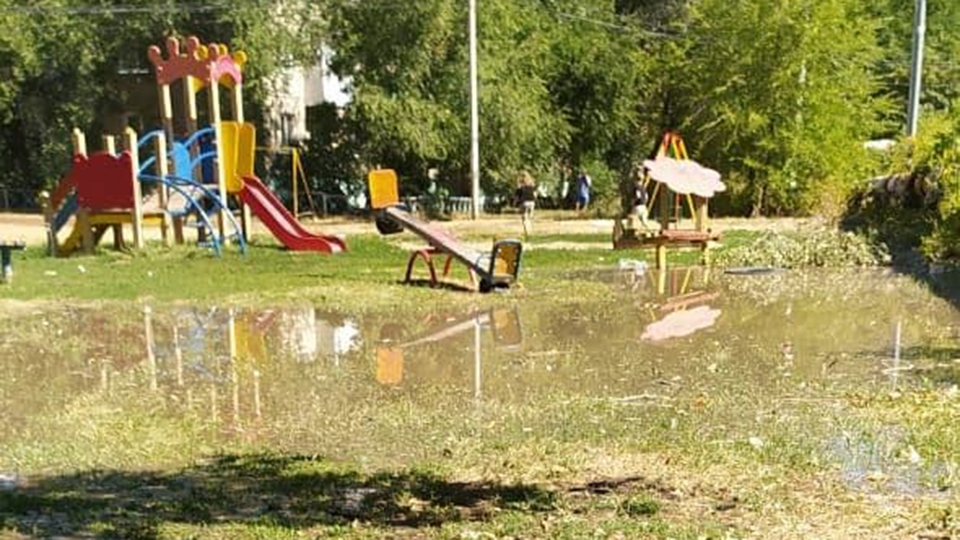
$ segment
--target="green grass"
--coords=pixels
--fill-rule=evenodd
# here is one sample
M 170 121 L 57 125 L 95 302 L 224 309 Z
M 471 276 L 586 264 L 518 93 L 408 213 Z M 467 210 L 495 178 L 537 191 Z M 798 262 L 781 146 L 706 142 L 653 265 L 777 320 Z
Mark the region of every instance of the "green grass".
M 247 303 L 297 299 L 324 305 L 360 310 L 384 309 L 399 306 L 431 306 L 481 300 L 446 290 L 401 285 L 408 255 L 406 251 L 375 236 L 355 236 L 349 240 L 349 252 L 334 256 L 284 251 L 268 241 L 255 239 L 245 257 L 229 247 L 221 258 L 214 257 L 209 251 L 192 247 L 163 248 L 155 245 L 133 255 L 104 250 L 93 256 L 56 259 L 47 257 L 41 249 L 29 249 L 15 261 L 16 277 L 13 283 L 0 287 L 0 299 L 109 301 L 147 299 L 160 302 L 186 301 L 204 303 Z M 523 258 L 520 294 L 556 298 L 559 291 L 580 289 L 568 282 L 570 271 L 615 266 L 620 258 L 649 260 L 651 253 L 644 251 L 614 251 L 605 248 L 580 250 L 529 249 Z M 693 252 L 673 252 L 670 264 L 694 264 L 700 255 Z M 466 271 L 456 267 L 453 278 L 466 285 Z M 536 239 L 532 246 L 565 237 L 543 236 Z M 730 234 L 737 242 L 753 233 Z
M 511 403 L 489 399 L 481 403 L 426 389 L 408 397 L 348 380 L 307 378 L 316 395 L 294 390 L 289 401 L 271 404 L 271 424 L 261 426 L 249 419 L 233 427 L 225 410 L 220 421 L 210 420 L 204 403 L 190 405 L 176 395 L 143 391 L 144 373 L 133 370 L 119 376 L 111 393 L 93 391 L 35 417 L 26 429 L 5 437 L 0 452 L 0 470 L 26 472 L 29 481 L 22 489 L 0 493 L 0 529 L 44 537 L 92 534 L 103 538 L 287 538 L 292 537 L 399 538 L 528 537 L 721 538 L 763 519 L 763 509 L 772 503 L 789 509 L 822 469 L 814 462 L 820 415 L 756 396 L 750 388 L 703 403 L 696 392 L 678 394 L 669 407 L 640 406 L 558 392 L 538 393 L 525 402 Z M 779 409 L 776 423 L 756 418 L 755 411 Z M 765 440 L 762 450 L 747 444 L 747 433 Z M 705 432 L 703 426 L 725 426 Z
M 611 494 L 586 493 L 579 487 L 551 487 L 505 482 L 453 482 L 429 472 L 412 469 L 369 475 L 311 456 L 251 454 L 242 456 L 224 455 L 174 471 L 81 473 L 46 479 L 13 495 L 0 493 L 0 531 L 26 531 L 38 536 L 89 534 L 110 538 L 259 538 L 276 539 L 304 537 L 380 538 L 384 535 L 421 538 L 483 538 L 519 535 L 526 537 L 581 538 L 586 536 L 619 534 L 625 537 L 670 538 L 694 538 L 724 530 L 715 524 L 676 525 L 655 516 L 661 505 L 650 494 L 629 495 L 637 487 Z
M 513 400 L 491 393 L 479 401 L 457 389 L 427 384 L 410 393 L 371 382 L 375 366 L 369 355 L 332 374 L 321 365 L 264 367 L 265 420 L 253 419 L 246 408 L 231 422 L 229 382 L 199 384 L 191 389 L 145 391 L 148 376 L 137 359 L 116 367 L 109 386 L 101 389 L 96 378 L 100 360 L 84 340 L 120 335 L 121 330 L 89 326 L 88 332 L 47 343 L 46 321 L 56 328 L 73 328 L 60 320 L 10 317 L 4 327 L 18 335 L 6 365 L 0 361 L 0 406 L 33 413 L 0 427 L 0 471 L 23 473 L 27 482 L 13 490 L 0 490 L 0 538 L 83 536 L 106 538 L 477 538 L 645 538 L 804 537 L 786 524 L 800 523 L 820 533 L 883 531 L 893 513 L 915 526 L 952 534 L 959 526 L 952 491 L 941 501 L 905 508 L 894 504 L 888 514 L 861 500 L 840 481 L 823 442 L 846 424 L 869 434 L 892 424 L 904 432 L 901 455 L 910 445 L 933 463 L 960 463 L 956 396 L 938 386 L 887 398 L 831 393 L 824 388 L 785 381 L 758 387 L 746 369 L 735 384 L 722 384 L 704 373 L 703 365 L 735 365 L 723 346 L 707 347 L 686 359 L 689 375 L 656 391 L 664 401 L 615 401 L 606 387 L 599 398 L 533 381 L 538 371 L 520 369 Z M 149 249 L 135 255 L 106 253 L 58 261 L 33 249 L 17 260 L 17 281 L 0 288 L 0 299 L 109 304 L 138 332 L 142 331 L 140 309 L 129 303 L 265 304 L 298 301 L 351 312 L 379 312 L 383 321 L 417 311 L 522 301 L 541 305 L 572 319 L 623 305 L 612 287 L 583 273 L 616 266 L 620 259 L 649 259 L 650 252 L 588 248 L 572 250 L 536 249 L 551 242 L 591 243 L 608 240 L 605 235 L 537 236 L 525 257 L 520 286 L 506 295 L 483 296 L 400 284 L 408 253 L 376 236 L 352 237 L 349 253 L 338 256 L 290 253 L 257 241 L 245 258 L 228 249 L 220 260 L 196 248 Z M 585 350 L 574 347 L 562 359 L 586 379 L 592 366 Z M 31 381 L 31 373 L 53 373 L 48 357 L 60 360 L 71 376 Z M 757 234 L 733 231 L 720 249 L 749 245 Z M 799 304 L 788 322 L 795 331 L 808 331 Z M 696 262 L 696 252 L 672 252 L 671 265 Z M 930 375 L 939 385 L 957 378 L 949 368 Z M 219 417 L 210 418 L 210 391 L 219 391 Z M 622 377 L 656 378 L 662 375 L 637 368 Z M 535 364 L 543 357 L 518 355 L 512 362 Z M 956 477 L 940 475 L 937 483 L 952 487 Z M 774 321 L 749 322 L 759 332 Z M 766 301 L 777 291 L 754 290 Z M 753 351 L 748 357 L 760 360 L 770 351 Z M 829 287 L 856 289 L 839 279 Z M 617 336 L 628 350 L 636 339 Z M 631 304 L 622 316 L 637 317 Z
M 387 535 L 421 538 L 462 538 L 465 531 L 481 535 L 562 538 L 620 534 L 630 538 L 696 538 L 735 529 L 739 525 L 689 516 L 690 508 L 724 504 L 724 493 L 707 485 L 688 492 L 650 462 L 642 467 L 630 457 L 676 445 L 674 456 L 697 469 L 690 457 L 710 448 L 691 443 L 698 416 L 680 426 L 680 434 L 670 435 L 669 412 L 650 411 L 663 419 L 644 426 L 629 422 L 636 408 L 559 396 L 552 400 L 519 407 L 493 404 L 472 414 L 466 406 L 428 407 L 389 397 L 361 397 L 345 407 L 333 404 L 344 420 L 325 418 L 323 410 L 310 406 L 301 422 L 315 427 L 316 442 L 293 441 L 319 452 L 307 454 L 272 444 L 268 448 L 235 432 L 217 436 L 218 426 L 191 412 L 170 414 L 181 405 L 132 388 L 107 395 L 91 394 L 38 421 L 2 447 L 0 470 L 31 471 L 29 483 L 18 491 L 0 493 L 0 529 L 46 537 L 90 534 L 108 538 L 286 538 L 300 535 L 375 538 Z M 405 450 L 392 433 L 415 433 L 421 441 L 448 441 L 441 447 L 420 449 L 427 454 L 413 465 L 360 465 L 348 458 L 323 458 L 323 448 L 337 445 L 338 435 L 367 447 L 359 452 L 384 455 Z M 595 453 L 617 448 L 601 462 L 617 466 L 606 473 L 594 473 Z M 610 427 L 605 433 L 594 430 L 597 424 Z

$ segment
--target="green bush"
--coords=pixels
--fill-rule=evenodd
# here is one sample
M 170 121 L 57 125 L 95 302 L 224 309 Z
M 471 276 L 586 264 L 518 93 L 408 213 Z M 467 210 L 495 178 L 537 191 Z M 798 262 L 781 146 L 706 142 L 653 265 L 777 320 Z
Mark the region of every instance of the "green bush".
M 914 138 L 902 138 L 890 151 L 883 164 L 883 169 L 887 175 L 882 183 L 865 188 L 868 192 L 859 194 L 851 208 L 851 214 L 855 214 L 859 227 L 895 249 L 919 248 L 926 257 L 933 260 L 955 259 L 960 254 L 960 145 L 960 115 L 955 108 L 951 111 L 933 112 L 923 118 L 918 135 Z
M 855 267 L 876 266 L 889 263 L 890 257 L 883 248 L 869 242 L 865 237 L 849 232 L 841 232 L 830 230 L 820 230 L 798 234 L 783 234 L 772 232 L 766 233 L 751 244 L 719 252 L 716 261 L 717 265 L 726 267 L 747 266 L 767 266 L 779 268 L 827 267 Z

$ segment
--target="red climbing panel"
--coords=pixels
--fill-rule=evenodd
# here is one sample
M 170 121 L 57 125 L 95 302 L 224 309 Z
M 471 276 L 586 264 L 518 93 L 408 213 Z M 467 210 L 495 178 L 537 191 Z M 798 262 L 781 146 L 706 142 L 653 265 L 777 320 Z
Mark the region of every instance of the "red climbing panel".
M 134 178 L 134 170 L 131 153 L 123 152 L 118 157 L 105 153 L 100 153 L 89 156 L 78 155 L 74 157 L 72 169 L 67 180 L 77 187 L 80 207 L 95 211 L 123 209 L 133 208 Z

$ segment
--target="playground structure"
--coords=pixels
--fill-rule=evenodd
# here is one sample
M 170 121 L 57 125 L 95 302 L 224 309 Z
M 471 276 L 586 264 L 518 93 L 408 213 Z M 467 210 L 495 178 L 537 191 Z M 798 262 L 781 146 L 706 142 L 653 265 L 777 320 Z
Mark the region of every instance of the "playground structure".
M 317 214 L 316 207 L 304 168 L 300 149 L 295 146 L 282 146 L 278 147 L 260 147 L 256 149 L 276 156 L 289 156 L 290 162 L 291 184 L 290 182 L 291 194 L 291 211 L 293 215 L 300 219 L 301 215 L 300 208 L 300 198 L 301 192 L 306 199 L 310 210 L 309 215 L 316 216 Z M 325 210 L 322 214 L 326 215 Z
M 399 202 L 398 179 L 394 170 L 373 170 L 368 176 L 371 206 L 377 212 L 376 223 L 378 231 L 385 235 L 395 234 L 407 229 L 428 243 L 429 247 L 416 250 L 411 254 L 406 268 L 405 282 L 412 283 L 412 273 L 417 260 L 423 260 L 429 271 L 431 285 L 436 287 L 440 284 L 433 258 L 436 255 L 446 255 L 442 277 L 448 277 L 454 259 L 465 265 L 470 273 L 471 280 L 475 282 L 480 292 L 487 293 L 496 288 L 507 288 L 516 282 L 519 274 L 523 248 L 521 242 L 514 240 L 496 240 L 490 253 L 480 252 L 467 246 L 448 232 L 413 215 Z
M 118 153 L 114 137 L 104 137 L 105 150 L 88 155 L 85 135 L 76 129 L 73 136 L 74 157 L 72 170 L 51 195 L 44 198 L 45 217 L 48 227 L 48 246 L 52 255 L 66 256 L 80 249 L 89 254 L 108 231 L 112 231 L 116 249 L 125 249 L 124 226 L 130 224 L 135 248 L 140 249 L 144 246 L 144 225 L 159 225 L 164 242 L 169 246 L 171 222 L 178 242 L 183 242 L 183 227 L 187 218 L 192 217 L 201 237 L 210 236 L 204 243 L 219 254 L 225 241 L 223 235 L 214 227 L 210 212 L 222 210 L 222 201 L 213 189 L 184 175 L 209 157 L 202 156 L 191 160 L 178 143 L 171 154 L 166 151 L 166 137 L 162 131 L 152 132 L 141 138 L 130 128 L 124 135 L 124 151 Z M 246 249 L 239 225 L 230 213 L 222 212 L 223 219 L 234 227 L 234 235 L 241 251 Z M 71 217 L 75 217 L 73 229 L 64 241 L 59 240 L 58 233 L 69 221 Z M 168 159 L 173 159 L 176 171 L 170 174 Z M 152 148 L 154 152 L 141 162 L 141 156 Z M 144 187 L 153 191 L 144 198 Z M 156 159 L 167 155 L 167 159 Z
M 104 150 L 88 156 L 85 135 L 75 129 L 73 167 L 52 194 L 42 197 L 48 232 L 49 251 L 53 255 L 68 255 L 80 249 L 89 254 L 107 231 L 112 229 L 116 248 L 124 249 L 123 226 L 130 224 L 135 248 L 140 249 L 144 246 L 143 225 L 158 224 L 165 245 L 184 242 L 183 230 L 186 225 L 198 229 L 198 242 L 220 254 L 222 246 L 235 241 L 244 252 L 253 210 L 272 233 L 289 249 L 333 253 L 347 249 L 340 238 L 310 234 L 254 174 L 256 133 L 254 125 L 244 122 L 243 97 L 243 68 L 248 59 L 243 51 L 231 55 L 225 44 L 202 45 L 196 37 L 185 39 L 185 52 L 176 37 L 166 41 L 166 58 L 157 46 L 150 47 L 147 54 L 156 71 L 162 128 L 139 137 L 131 128 L 124 133 L 124 151 L 117 153 L 114 137 L 104 136 Z M 177 137 L 172 95 L 173 84 L 182 86 L 184 136 Z M 232 120 L 223 120 L 221 110 L 221 86 L 229 90 Z M 207 91 L 206 127 L 199 128 L 198 92 Z M 57 234 L 74 217 L 74 230 L 62 243 Z M 230 204 L 239 209 L 240 223 L 234 217 Z M 152 155 L 140 155 L 152 149 Z
M 667 247 L 695 246 L 701 249 L 704 264 L 708 263 L 710 243 L 720 241 L 721 235 L 709 229 L 709 200 L 717 193 L 726 189 L 718 173 L 704 167 L 689 159 L 684 142 L 677 133 L 667 132 L 664 136 L 654 159 L 644 161 L 645 175 L 643 188 L 648 190 L 653 183 L 653 192 L 647 205 L 657 216 L 659 230 L 640 230 L 631 219 L 614 220 L 613 249 L 644 248 L 654 248 L 656 252 L 656 265 L 658 269 L 666 269 Z M 684 206 L 694 223 L 693 229 L 678 228 L 683 218 Z

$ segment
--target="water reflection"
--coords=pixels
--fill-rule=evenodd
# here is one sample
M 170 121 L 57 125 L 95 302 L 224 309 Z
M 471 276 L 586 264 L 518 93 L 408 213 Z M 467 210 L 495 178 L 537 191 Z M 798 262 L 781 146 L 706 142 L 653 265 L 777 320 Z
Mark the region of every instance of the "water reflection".
M 579 274 L 580 279 L 604 280 L 612 292 L 610 299 L 535 304 L 525 303 L 437 314 L 373 313 L 358 315 L 302 306 L 240 308 L 134 305 L 106 310 L 69 308 L 0 321 L 0 332 L 9 337 L 0 344 L 0 437 L 11 440 L 37 420 L 84 396 L 140 394 L 160 397 L 168 415 L 193 414 L 227 428 L 222 431 L 252 433 L 272 441 L 311 440 L 310 419 L 335 418 L 347 427 L 368 421 L 370 407 L 410 402 L 426 411 L 477 410 L 489 405 L 530 405 L 563 396 L 615 401 L 631 396 L 656 396 L 662 403 L 699 403 L 707 397 L 744 395 L 791 399 L 803 388 L 819 396 L 864 389 L 887 391 L 912 382 L 906 367 L 925 368 L 924 347 L 940 347 L 946 356 L 932 361 L 953 362 L 958 312 L 908 280 L 877 272 L 823 273 L 782 273 L 758 276 L 725 276 L 700 269 L 672 268 L 664 272 L 634 266 Z M 730 411 L 752 420 L 758 411 Z
M 473 312 L 463 315 L 447 317 L 432 325 L 429 329 L 406 340 L 401 340 L 402 330 L 395 323 L 385 324 L 381 330 L 381 344 L 376 351 L 377 365 L 376 378 L 379 383 L 385 385 L 399 385 L 403 380 L 405 357 L 405 351 L 427 344 L 434 344 L 452 340 L 461 334 L 472 333 L 473 339 L 472 346 L 474 389 L 474 397 L 479 398 L 482 392 L 482 378 L 483 346 L 482 333 L 485 329 L 491 333 L 496 347 L 501 350 L 518 350 L 522 347 L 523 335 L 517 310 L 500 308 Z
M 505 398 L 549 387 L 591 394 L 638 390 L 668 375 L 688 378 L 692 387 L 731 383 L 778 384 L 787 377 L 840 379 L 871 378 L 894 383 L 904 368 L 891 349 L 891 331 L 900 323 L 902 347 L 912 349 L 950 334 L 956 312 L 883 274 L 735 276 L 714 275 L 703 269 L 672 268 L 664 272 L 619 268 L 583 276 L 612 284 L 616 300 L 596 304 L 515 305 L 493 309 L 409 317 L 393 313 L 358 316 L 303 306 L 231 309 L 188 306 L 107 311 L 70 309 L 21 321 L 21 329 L 7 331 L 17 338 L 0 346 L 0 368 L 8 377 L 40 381 L 36 394 L 0 381 L 0 398 L 23 416 L 39 408 L 51 396 L 96 388 L 108 392 L 116 379 L 132 371 L 143 373 L 146 390 L 174 389 L 185 404 L 209 403 L 211 418 L 262 417 L 266 391 L 285 393 L 305 390 L 310 379 L 347 376 L 360 383 L 414 391 L 428 384 Z M 737 370 L 738 378 L 719 382 L 716 375 Z M 863 352 L 883 350 L 872 362 Z M 278 380 L 297 389 L 282 389 Z
M 577 273 L 579 279 L 593 278 L 610 283 L 622 291 L 630 293 L 636 299 L 647 322 L 641 333 L 641 340 L 653 343 L 663 342 L 675 338 L 685 337 L 714 325 L 723 312 L 711 306 L 720 298 L 721 288 L 711 278 L 714 271 L 706 267 L 677 267 L 661 269 L 651 269 L 641 261 L 621 260 L 616 269 L 593 273 Z

